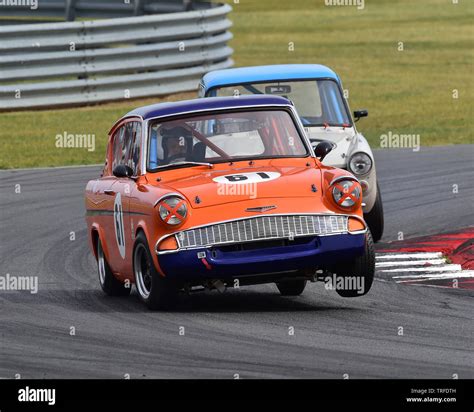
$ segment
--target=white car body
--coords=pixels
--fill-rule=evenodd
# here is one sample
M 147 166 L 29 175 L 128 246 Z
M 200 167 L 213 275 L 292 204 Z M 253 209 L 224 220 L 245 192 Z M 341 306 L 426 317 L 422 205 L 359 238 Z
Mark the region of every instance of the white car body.
M 363 209 L 365 213 L 369 212 L 375 203 L 377 192 L 375 160 L 370 146 L 364 136 L 360 133 L 358 133 L 355 127 L 350 127 L 346 128 L 340 127 L 305 127 L 305 131 L 310 140 L 325 140 L 333 142 L 337 146 L 323 159 L 323 164 L 348 170 L 348 162 L 352 155 L 359 152 L 366 153 L 371 159 L 373 165 L 369 173 L 362 175 L 356 175 L 360 181 L 364 190 L 363 193 L 364 204 Z
M 287 64 L 236 68 L 212 71 L 202 77 L 199 87 L 199 97 L 233 96 L 237 97 L 241 94 L 277 94 L 293 101 L 309 140 L 315 149 L 319 141 L 328 141 L 336 145 L 328 152 L 328 145 L 319 148 L 324 151 L 319 157 L 325 165 L 346 169 L 355 175 L 361 183 L 363 194 L 363 207 L 364 217 L 370 228 L 375 241 L 380 240 L 383 234 L 384 221 L 382 200 L 377 183 L 375 160 L 371 149 L 365 137 L 356 130 L 355 122 L 369 114 L 364 110 L 351 114 L 348 103 L 344 96 L 341 79 L 335 72 L 326 66 L 314 64 Z M 313 82 L 318 83 L 316 92 L 312 94 L 307 86 L 300 86 L 304 82 Z M 365 154 L 355 159 L 350 168 L 351 157 L 359 153 Z M 370 169 L 362 175 L 360 171 Z

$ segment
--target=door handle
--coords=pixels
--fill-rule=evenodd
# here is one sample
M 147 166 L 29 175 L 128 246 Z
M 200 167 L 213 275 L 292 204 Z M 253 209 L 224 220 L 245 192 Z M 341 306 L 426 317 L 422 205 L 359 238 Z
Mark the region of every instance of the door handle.
M 104 194 L 113 196 L 113 194 L 114 196 L 116 192 L 112 190 L 108 189 L 106 189 L 105 191 L 104 189 Z

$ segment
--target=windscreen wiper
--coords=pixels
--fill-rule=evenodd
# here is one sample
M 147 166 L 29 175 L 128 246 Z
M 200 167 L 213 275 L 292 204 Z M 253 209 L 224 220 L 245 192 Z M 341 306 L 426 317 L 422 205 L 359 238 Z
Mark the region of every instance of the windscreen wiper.
M 347 123 L 340 124 L 324 123 L 322 124 L 304 124 L 304 126 L 315 127 L 326 127 L 324 128 L 331 127 L 340 127 L 347 128 L 351 127 L 351 124 Z
M 173 167 L 178 166 L 206 166 L 213 169 L 214 165 L 213 164 L 206 162 L 200 162 L 186 161 L 182 161 L 180 162 L 172 163 L 165 165 L 156 167 L 161 170 L 161 169 Z

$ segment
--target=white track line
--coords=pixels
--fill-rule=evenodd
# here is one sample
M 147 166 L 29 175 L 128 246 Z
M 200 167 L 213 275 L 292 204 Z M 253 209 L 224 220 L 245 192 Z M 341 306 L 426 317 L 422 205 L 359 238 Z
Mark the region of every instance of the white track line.
M 376 254 L 376 259 L 428 259 L 441 258 L 443 253 L 439 252 L 432 252 L 434 253 L 428 252 L 419 252 L 421 253 L 393 254 Z
M 450 265 L 439 266 L 427 267 L 419 267 L 407 268 L 387 269 L 383 269 L 379 272 L 391 273 L 402 272 L 447 272 L 460 271 L 462 270 L 461 265 L 457 264 Z
M 474 271 L 470 270 L 466 270 L 466 271 L 442 274 L 429 274 L 411 275 L 407 275 L 393 276 L 394 279 L 399 279 L 414 278 L 418 279 L 425 278 L 433 279 L 454 278 L 465 278 L 474 277 Z
M 411 266 L 432 265 L 438 265 L 445 264 L 447 260 L 443 259 L 433 259 L 429 260 L 424 260 L 406 261 L 402 261 L 382 262 L 378 262 L 376 263 L 376 267 L 383 267 L 404 266 Z
M 468 278 L 474 278 L 474 274 L 468 275 L 467 275 L 460 273 L 456 273 L 458 274 L 446 275 L 442 277 L 432 277 L 418 278 L 414 278 L 402 280 L 395 280 L 396 283 L 417 283 L 430 281 L 445 280 L 458 280 L 463 278 L 467 279 Z
M 421 252 L 419 253 L 388 253 L 376 254 L 376 268 L 377 272 L 383 272 L 393 274 L 392 280 L 399 284 L 417 284 L 421 286 L 433 286 L 423 282 L 441 280 L 451 280 L 465 278 L 474 278 L 474 270 L 463 270 L 460 264 L 447 264 L 442 252 Z

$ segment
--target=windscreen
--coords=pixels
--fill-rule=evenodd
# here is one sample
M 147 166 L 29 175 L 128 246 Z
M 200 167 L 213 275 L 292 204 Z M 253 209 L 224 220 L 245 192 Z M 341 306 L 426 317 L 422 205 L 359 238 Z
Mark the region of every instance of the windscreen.
M 303 157 L 308 155 L 307 149 L 299 133 L 289 112 L 285 110 L 260 110 L 244 111 L 240 110 L 233 112 L 224 112 L 181 118 L 174 120 L 152 122 L 150 128 L 148 159 L 148 168 L 153 169 L 178 163 L 186 162 L 217 162 L 247 159 L 290 157 Z
M 347 126 L 351 124 L 351 120 L 346 109 L 338 84 L 332 80 L 306 80 L 302 81 L 289 81 L 257 83 L 248 83 L 240 85 L 219 87 L 211 90 L 209 95 L 214 96 L 235 96 L 253 94 L 266 94 L 279 95 L 289 99 L 294 103 L 302 121 L 305 126 L 321 126 L 325 125 L 340 126 Z

